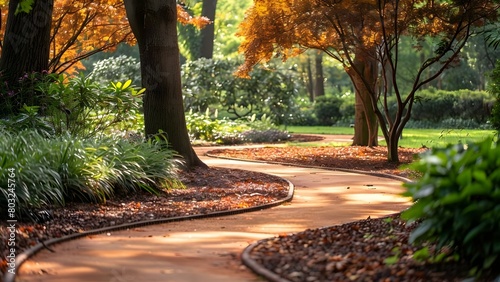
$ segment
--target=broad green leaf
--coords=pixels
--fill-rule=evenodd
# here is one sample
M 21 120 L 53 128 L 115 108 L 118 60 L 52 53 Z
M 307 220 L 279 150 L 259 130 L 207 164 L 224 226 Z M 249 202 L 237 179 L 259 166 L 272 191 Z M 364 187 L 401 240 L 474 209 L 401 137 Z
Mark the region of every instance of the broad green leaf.
M 488 185 L 484 185 L 477 183 L 471 183 L 464 188 L 461 194 L 461 196 L 465 197 L 469 196 L 478 195 L 485 195 L 489 194 L 490 190 L 490 186 L 489 188 Z
M 435 188 L 433 184 L 427 184 L 419 189 L 415 194 L 414 192 L 414 198 L 417 199 L 423 198 L 428 196 L 432 194 L 433 193 Z
M 416 229 L 411 232 L 409 239 L 410 243 L 413 243 L 417 240 L 422 236 L 424 235 L 433 227 L 434 223 L 432 220 L 424 220 Z
M 424 247 L 414 252 L 413 256 L 413 260 L 414 259 L 418 261 L 425 261 L 430 258 L 430 253 L 428 247 Z
M 389 257 L 385 259 L 384 260 L 384 264 L 388 265 L 392 265 L 398 262 L 399 259 L 397 255 Z
M 484 260 L 483 267 L 486 269 L 490 268 L 497 259 L 498 257 L 498 255 L 491 255 L 489 256 Z
M 487 177 L 486 173 L 482 170 L 474 170 L 473 173 L 473 177 L 477 180 L 481 182 L 485 182 L 487 181 Z
M 454 204 L 460 201 L 464 198 L 461 194 L 457 193 L 451 193 L 442 198 L 441 203 L 441 204 L 445 205 Z
M 429 203 L 423 200 L 418 200 L 418 201 L 414 203 L 411 207 L 406 210 L 402 212 L 401 217 L 405 220 L 409 220 L 414 221 L 424 215 L 424 210 L 425 208 L 428 204 Z
M 468 185 L 472 180 L 472 172 L 470 168 L 468 169 L 466 169 L 460 173 L 456 180 L 459 185 L 464 186 Z
M 470 231 L 467 234 L 464 239 L 464 244 L 467 244 L 472 240 L 481 232 L 487 228 L 488 224 L 487 222 L 484 222 L 474 228 Z
M 132 80 L 127 80 L 123 85 L 121 89 L 124 90 L 128 88 L 132 83 Z

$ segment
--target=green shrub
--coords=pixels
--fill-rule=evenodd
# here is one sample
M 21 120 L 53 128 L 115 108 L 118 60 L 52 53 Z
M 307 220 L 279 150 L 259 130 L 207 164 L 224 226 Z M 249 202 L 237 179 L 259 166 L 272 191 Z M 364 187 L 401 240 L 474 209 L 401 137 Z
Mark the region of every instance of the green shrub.
M 492 112 L 490 117 L 490 121 L 494 129 L 495 129 L 500 132 L 500 59 L 496 64 L 495 68 L 490 75 L 491 82 L 488 87 L 488 91 L 495 97 L 495 102 L 493 106 Z
M 215 60 L 202 58 L 195 61 L 188 62 L 182 66 L 183 93 L 186 106 L 186 111 L 205 112 L 209 107 L 214 106 L 220 107 L 238 118 L 248 117 L 254 114 L 266 114 L 275 124 L 284 124 L 295 115 L 295 98 L 301 90 L 305 91 L 300 75 L 295 69 L 281 69 L 269 65 L 268 68 L 255 68 L 249 79 L 236 77 L 234 73 L 240 63 L 233 60 Z
M 329 126 L 335 124 L 335 122 L 341 118 L 340 108 L 342 101 L 340 98 L 331 96 L 321 96 L 316 98 L 314 105 L 314 110 L 317 120 L 318 118 L 319 125 Z
M 263 130 L 265 131 L 253 130 L 243 132 L 241 137 L 244 141 L 254 143 L 267 143 L 278 142 L 287 140 L 291 136 L 287 133 L 279 130 L 273 129 L 269 130 Z
M 35 133 L 26 131 L 21 132 L 17 135 L 4 131 L 0 131 L 2 135 L 0 142 L 0 217 L 7 216 L 6 208 L 8 205 L 8 199 L 15 199 L 15 207 L 17 213 L 29 207 L 39 207 L 44 205 L 57 204 L 62 205 L 64 201 L 63 183 L 57 167 L 49 165 L 51 150 L 45 150 L 47 139 Z M 14 186 L 8 185 L 12 183 L 16 184 Z M 11 196 L 15 193 L 15 197 Z
M 160 141 L 151 141 L 147 143 L 133 143 L 118 137 L 110 137 L 94 139 L 84 139 L 65 134 L 49 139 L 33 131 L 22 131 L 17 134 L 6 132 L 1 132 L 3 137 L 0 141 L 0 207 L 6 207 L 8 197 L 8 171 L 14 169 L 15 173 L 16 193 L 16 208 L 20 211 L 50 205 L 62 205 L 67 200 L 87 200 L 101 202 L 110 197 L 118 190 L 128 192 L 143 189 L 153 192 L 160 187 L 165 188 L 176 184 L 176 168 L 179 162 L 173 159 L 174 155 L 172 151 L 165 149 Z M 7 214 L 2 210 L 2 217 Z
M 350 124 L 354 120 L 355 114 L 355 99 L 354 99 L 350 97 L 349 98 L 345 97 L 347 98 L 342 98 L 342 103 L 340 107 L 340 113 L 342 117 L 342 120 L 349 121 Z
M 53 126 L 41 117 L 40 117 L 38 113 L 40 107 L 36 106 L 28 106 L 24 105 L 20 110 L 19 114 L 10 117 L 5 119 L 0 120 L 0 130 L 8 131 L 13 133 L 18 132 L 25 130 L 33 130 L 42 136 L 48 138 L 54 135 L 55 133 Z
M 490 109 L 489 105 L 493 100 L 492 95 L 484 91 L 459 90 L 451 91 L 438 90 L 431 88 L 422 90 L 417 93 L 414 105 L 412 109 L 412 119 L 418 121 L 429 121 L 433 123 L 437 123 L 447 119 L 466 120 L 470 120 L 478 124 L 485 124 L 490 115 Z
M 256 115 L 251 115 L 253 116 L 232 120 L 227 118 L 221 119 L 217 119 L 217 110 L 212 117 L 208 108 L 205 114 L 195 113 L 192 111 L 186 113 L 186 123 L 191 140 L 200 140 L 222 144 L 239 144 L 245 142 L 254 142 L 250 139 L 245 137 L 243 133 L 251 131 L 254 132 L 263 132 L 276 129 L 276 126 L 272 124 L 271 119 L 265 115 L 261 116 L 259 120 Z M 263 133 L 260 135 L 265 135 L 270 133 Z M 267 139 L 272 140 L 272 138 Z
M 452 252 L 470 264 L 472 273 L 486 273 L 497 268 L 500 262 L 500 196 L 500 146 L 489 139 L 482 142 L 474 143 L 465 146 L 461 144 L 442 148 L 434 149 L 423 154 L 418 162 L 414 163 L 411 167 L 424 175 L 418 182 L 404 184 L 407 190 L 403 195 L 412 197 L 416 202 L 413 206 L 403 213 L 403 218 L 412 221 L 423 220 L 411 234 L 410 241 L 414 243 L 423 243 L 427 242 L 436 243 L 439 251 L 444 246 L 451 248 Z
M 140 67 L 140 63 L 136 58 L 124 55 L 119 55 L 121 56 L 112 57 L 105 59 L 100 60 L 94 63 L 92 72 L 89 74 L 89 78 L 94 81 L 103 85 L 108 85 L 110 81 L 123 81 L 132 80 L 133 85 L 140 85 L 141 80 Z
M 216 117 L 212 118 L 209 113 L 210 113 L 208 108 L 204 114 L 191 111 L 185 114 L 186 120 L 186 124 L 191 141 L 194 140 L 215 141 L 217 133 L 221 131 L 221 120 L 217 119 Z
M 67 132 L 74 136 L 89 137 L 105 134 L 111 134 L 115 135 L 117 131 L 122 132 L 128 130 L 142 131 L 141 116 L 140 110 L 142 106 L 142 95 L 145 89 L 139 90 L 133 86 L 131 81 L 111 83 L 104 86 L 82 76 L 73 78 L 66 82 L 64 77 L 60 75 L 55 77 L 53 82 L 45 84 L 40 84 L 39 88 L 41 93 L 41 106 L 44 110 L 40 113 L 53 127 L 57 135 Z

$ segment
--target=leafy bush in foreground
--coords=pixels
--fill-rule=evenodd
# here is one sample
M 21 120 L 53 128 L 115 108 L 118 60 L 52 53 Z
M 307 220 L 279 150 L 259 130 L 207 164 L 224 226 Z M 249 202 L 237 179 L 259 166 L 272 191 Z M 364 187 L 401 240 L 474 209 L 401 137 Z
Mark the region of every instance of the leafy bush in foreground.
M 470 264 L 472 274 L 480 274 L 497 269 L 500 262 L 500 200 L 500 145 L 489 139 L 484 141 L 465 146 L 461 144 L 438 149 L 434 149 L 423 154 L 420 161 L 413 164 L 412 168 L 423 173 L 422 177 L 418 182 L 404 184 L 407 189 L 404 195 L 413 197 L 417 202 L 409 209 L 403 213 L 403 218 L 412 221 L 423 220 L 411 234 L 410 242 L 422 243 L 429 242 L 437 244 L 438 250 L 442 247 L 450 247 L 452 253 Z
M 16 207 L 18 211 L 50 205 L 63 205 L 66 199 L 75 199 L 102 202 L 111 196 L 118 189 L 128 192 L 137 189 L 143 189 L 153 192 L 160 187 L 164 188 L 178 183 L 176 179 L 176 166 L 178 161 L 173 159 L 174 155 L 172 151 L 162 148 L 160 142 L 134 143 L 122 139 L 114 138 L 84 139 L 64 134 L 56 138 L 48 139 L 32 131 L 24 131 L 17 134 L 2 131 L 3 138 L 0 142 L 0 207 L 7 207 L 8 189 L 9 178 L 15 181 Z M 0 211 L 1 216 L 7 215 L 6 211 Z M 14 173 L 9 177 L 9 171 Z

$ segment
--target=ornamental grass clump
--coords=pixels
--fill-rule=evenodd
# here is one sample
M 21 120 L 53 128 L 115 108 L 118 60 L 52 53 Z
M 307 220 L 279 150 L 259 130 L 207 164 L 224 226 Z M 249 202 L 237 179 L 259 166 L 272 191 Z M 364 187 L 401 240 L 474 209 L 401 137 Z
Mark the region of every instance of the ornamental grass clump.
M 65 201 L 72 200 L 98 202 L 103 202 L 112 197 L 114 193 L 118 191 L 130 193 L 140 189 L 153 193 L 165 188 L 182 187 L 176 173 L 181 161 L 159 140 L 152 140 L 148 142 L 131 142 L 124 139 L 111 137 L 89 138 L 76 137 L 67 133 L 53 138 L 47 138 L 34 131 L 26 131 L 15 133 L 1 131 L 3 138 L 0 143 L 0 207 L 7 207 L 7 199 L 13 198 L 9 193 L 14 192 L 17 212 L 54 205 L 64 205 Z M 9 176 L 8 171 L 14 171 L 15 189 L 8 191 Z
M 418 222 L 418 227 L 411 233 L 410 242 L 427 246 L 432 242 L 437 246 L 434 258 L 443 256 L 443 248 L 451 250 L 448 257 L 456 257 L 470 265 L 470 275 L 479 275 L 494 274 L 498 271 L 500 264 L 500 145 L 490 139 L 481 142 L 464 145 L 450 145 L 445 148 L 438 148 L 428 151 L 422 155 L 420 160 L 410 166 L 423 174 L 420 180 L 405 184 L 406 189 L 405 196 L 410 196 L 417 202 L 402 214 L 403 218 L 412 222 Z

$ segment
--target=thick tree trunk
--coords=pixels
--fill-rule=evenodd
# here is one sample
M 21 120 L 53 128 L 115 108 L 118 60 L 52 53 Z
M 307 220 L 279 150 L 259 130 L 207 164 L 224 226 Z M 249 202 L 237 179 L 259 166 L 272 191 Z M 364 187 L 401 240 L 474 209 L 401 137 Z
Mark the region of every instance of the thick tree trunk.
M 315 66 L 314 87 L 314 97 L 324 96 L 325 94 L 324 80 L 323 65 L 323 53 L 321 52 L 316 52 L 315 57 Z
M 51 24 L 54 0 L 38 0 L 34 2 L 31 12 L 27 13 L 23 12 L 15 13 L 20 0 L 14 0 L 9 2 L 9 10 L 2 50 L 2 56 L 0 60 L 0 69 L 2 73 L 3 79 L 8 85 L 9 89 L 18 85 L 19 78 L 25 74 L 34 72 L 41 73 L 48 70 Z M 24 97 L 16 97 L 15 104 L 24 105 L 22 104 L 33 105 L 36 103 L 33 91 L 30 93 L 23 93 Z
M 184 158 L 187 169 L 197 166 L 207 167 L 197 156 L 191 146 L 186 126 L 181 88 L 180 59 L 177 36 L 177 27 L 176 0 L 163 1 L 159 0 L 142 1 L 126 0 L 125 2 L 128 18 L 139 45 L 141 66 L 142 85 L 146 90 L 144 101 L 145 132 L 148 137 L 161 132 L 167 139 L 171 148 Z
M 213 57 L 214 41 L 214 23 L 216 11 L 217 0 L 203 0 L 202 11 L 202 15 L 210 19 L 212 23 L 208 25 L 200 31 L 201 42 L 200 57 L 210 59 Z
M 377 62 L 373 62 L 361 54 L 356 54 L 353 66 L 347 71 L 354 85 L 356 98 L 355 107 L 355 129 L 353 143 L 352 145 L 363 146 L 378 146 L 378 130 L 379 126 L 377 117 L 374 109 L 376 105 L 374 105 L 372 97 L 377 91 L 376 87 L 377 77 Z

